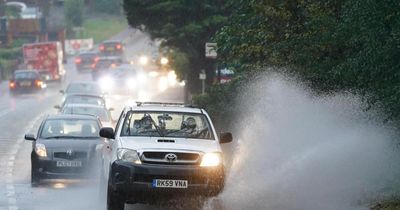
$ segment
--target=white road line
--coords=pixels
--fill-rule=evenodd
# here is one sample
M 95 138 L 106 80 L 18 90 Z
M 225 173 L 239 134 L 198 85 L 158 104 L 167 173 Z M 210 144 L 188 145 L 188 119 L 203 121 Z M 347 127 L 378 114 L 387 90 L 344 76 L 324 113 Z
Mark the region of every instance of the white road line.
M 18 210 L 18 208 L 15 189 L 13 181 L 13 174 L 15 163 L 16 156 L 21 147 L 21 145 L 23 141 L 21 138 L 16 138 L 18 139 L 12 149 L 12 151 L 9 158 L 6 177 L 6 183 L 8 202 L 8 210 Z M 28 130 L 30 131 L 44 115 L 40 115 L 34 119 L 28 126 L 26 126 L 24 130 Z
M 10 114 L 10 110 L 6 110 L 8 109 L 0 111 L 0 118 L 8 114 L 9 112 Z

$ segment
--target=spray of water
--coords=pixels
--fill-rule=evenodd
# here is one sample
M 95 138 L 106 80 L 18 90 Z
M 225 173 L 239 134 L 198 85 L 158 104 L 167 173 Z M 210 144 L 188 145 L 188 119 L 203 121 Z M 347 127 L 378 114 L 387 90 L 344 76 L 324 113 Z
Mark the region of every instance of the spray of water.
M 241 93 L 238 102 L 238 118 L 236 138 L 232 155 L 233 159 L 230 167 L 225 189 L 219 198 L 222 202 L 225 209 L 252 209 L 291 210 L 350 209 L 368 205 L 368 203 L 377 199 L 384 199 L 395 194 L 399 188 L 398 182 L 400 167 L 399 155 L 392 130 L 381 125 L 377 112 L 365 112 L 363 104 L 358 97 L 348 94 L 338 94 L 325 97 L 317 97 L 293 79 L 289 79 L 280 75 L 269 75 L 257 80 L 249 87 Z

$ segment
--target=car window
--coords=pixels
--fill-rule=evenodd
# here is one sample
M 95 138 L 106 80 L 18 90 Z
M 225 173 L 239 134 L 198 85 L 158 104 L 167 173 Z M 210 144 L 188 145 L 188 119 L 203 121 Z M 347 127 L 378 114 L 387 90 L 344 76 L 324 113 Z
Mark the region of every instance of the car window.
M 14 78 L 17 79 L 34 79 L 38 78 L 38 74 L 35 72 L 16 72 Z
M 110 121 L 110 117 L 108 111 L 107 112 L 106 108 L 96 107 L 85 107 L 69 106 L 62 110 L 63 115 L 64 114 L 73 114 L 90 115 L 99 117 L 101 121 Z
M 41 131 L 40 136 L 42 138 L 66 138 L 81 137 L 83 138 L 88 137 L 90 138 L 99 137 L 99 126 L 98 122 L 94 120 L 78 119 L 50 119 L 45 122 Z
M 166 137 L 183 138 L 206 139 L 214 139 L 213 133 L 207 118 L 202 114 L 185 113 L 171 112 L 128 112 L 121 131 L 121 136 L 145 136 Z
M 73 83 L 69 85 L 66 90 L 66 93 L 74 93 L 91 94 L 95 94 L 99 95 L 102 93 L 100 87 L 96 84 L 77 83 L 76 84 Z
M 97 97 L 88 96 L 70 95 L 72 96 L 68 96 L 65 101 L 65 104 L 86 104 L 99 105 L 103 106 L 105 105 L 105 101 L 103 98 Z

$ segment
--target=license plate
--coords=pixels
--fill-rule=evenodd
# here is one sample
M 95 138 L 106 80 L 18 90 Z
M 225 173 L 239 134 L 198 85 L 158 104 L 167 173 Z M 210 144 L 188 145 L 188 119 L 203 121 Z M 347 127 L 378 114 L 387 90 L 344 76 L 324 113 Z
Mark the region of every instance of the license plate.
M 154 179 L 152 183 L 153 188 L 188 188 L 188 181 L 186 180 L 172 180 L 158 179 Z
M 57 161 L 57 167 L 82 167 L 82 162 L 80 161 Z
M 115 49 L 112 47 L 107 48 L 108 51 L 113 51 Z
M 31 86 L 31 82 L 29 81 L 23 81 L 25 82 L 20 82 L 20 86 Z

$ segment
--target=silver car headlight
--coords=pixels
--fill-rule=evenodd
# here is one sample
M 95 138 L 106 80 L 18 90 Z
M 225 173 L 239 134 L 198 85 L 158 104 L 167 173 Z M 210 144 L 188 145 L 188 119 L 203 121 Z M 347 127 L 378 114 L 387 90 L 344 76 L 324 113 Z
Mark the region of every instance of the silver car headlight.
M 202 160 L 200 166 L 203 167 L 212 167 L 219 166 L 222 162 L 222 157 L 220 153 L 207 153 L 203 155 Z
M 122 149 L 118 149 L 117 154 L 117 159 L 122 161 L 124 162 L 128 162 L 137 164 L 141 164 L 141 160 L 140 159 L 137 151 L 129 149 L 121 148 Z
M 46 148 L 44 144 L 36 143 L 35 147 L 35 151 L 38 156 L 43 157 L 47 157 L 47 153 Z

